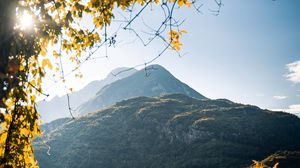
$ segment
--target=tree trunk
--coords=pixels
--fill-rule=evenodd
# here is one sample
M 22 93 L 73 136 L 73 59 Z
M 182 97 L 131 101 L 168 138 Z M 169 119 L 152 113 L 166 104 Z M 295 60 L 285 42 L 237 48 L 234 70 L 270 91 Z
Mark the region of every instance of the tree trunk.
M 8 92 L 12 86 L 9 83 L 8 64 L 9 60 L 9 56 L 13 56 L 12 52 L 13 50 L 12 44 L 14 39 L 14 27 L 16 20 L 16 8 L 18 1 L 16 0 L 0 0 L 0 108 L 1 108 L 5 107 L 3 103 L 3 98 L 5 98 L 6 97 Z

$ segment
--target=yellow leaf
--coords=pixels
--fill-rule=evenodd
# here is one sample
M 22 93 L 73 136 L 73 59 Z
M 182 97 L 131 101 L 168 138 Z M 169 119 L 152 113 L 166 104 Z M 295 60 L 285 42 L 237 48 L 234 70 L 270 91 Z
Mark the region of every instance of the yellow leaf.
M 59 54 L 55 51 L 53 51 L 53 55 L 57 60 L 59 58 Z
M 33 94 L 30 98 L 32 102 L 35 102 L 36 98 L 35 94 L 34 96 Z
M 34 86 L 36 85 L 36 81 L 34 79 L 30 81 L 30 84 Z
M 2 122 L 1 125 L 2 128 L 6 129 L 7 123 L 6 122 Z M 4 133 L 1 133 L 1 137 L 2 135 Z M 0 137 L 0 139 L 1 139 L 1 138 Z
M 192 2 L 187 2 L 186 5 L 189 9 L 190 8 L 192 4 Z
M 8 99 L 5 101 L 5 105 L 6 105 L 8 109 L 12 109 L 14 106 L 14 101 L 12 99 Z
M 184 33 L 188 34 L 186 33 L 188 33 L 187 30 L 184 29 L 179 32 Z
M 44 59 L 42 62 L 42 66 L 43 68 L 48 67 L 50 69 L 54 68 L 53 67 L 49 59 Z
M 71 56 L 70 59 L 72 62 L 76 61 L 76 57 L 75 56 Z
M 0 142 L 5 142 L 5 141 L 7 137 L 7 132 L 1 132 L 0 135 Z
M 179 0 L 178 3 L 179 6 L 181 7 L 185 4 L 183 0 Z
M 41 82 L 41 78 L 38 78 L 37 80 L 37 84 L 40 85 L 42 81 Z
M 46 56 L 46 50 L 42 49 L 40 53 L 42 57 L 43 56 Z
M 59 70 L 59 67 L 56 67 L 55 70 L 57 72 L 59 72 L 60 68 Z
M 23 129 L 20 129 L 20 133 L 26 135 L 30 134 L 29 133 L 29 130 L 25 128 L 21 128 Z

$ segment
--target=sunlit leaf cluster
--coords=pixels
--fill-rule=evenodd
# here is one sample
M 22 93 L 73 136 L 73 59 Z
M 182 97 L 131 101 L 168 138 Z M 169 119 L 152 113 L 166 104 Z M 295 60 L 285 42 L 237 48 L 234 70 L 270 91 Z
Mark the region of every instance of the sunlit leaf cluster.
M 253 163 L 251 167 L 249 168 L 278 168 L 279 164 L 280 163 L 277 163 L 273 166 L 271 167 L 266 165 L 261 162 L 254 160 L 253 159 Z
M 183 45 L 180 40 L 183 34 L 183 33 L 187 33 L 187 31 L 186 30 L 182 30 L 178 32 L 179 31 L 173 30 L 172 29 L 169 33 L 169 38 L 170 44 L 173 49 L 177 51 L 181 50 L 182 45 Z

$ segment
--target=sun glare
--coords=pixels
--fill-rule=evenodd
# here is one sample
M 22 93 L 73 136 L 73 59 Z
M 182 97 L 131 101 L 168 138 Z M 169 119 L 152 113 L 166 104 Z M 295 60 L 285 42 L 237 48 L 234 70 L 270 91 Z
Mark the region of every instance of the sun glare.
M 32 28 L 34 23 L 33 20 L 32 15 L 31 15 L 26 11 L 24 11 L 22 15 L 20 17 L 20 27 L 22 30 L 26 30 Z

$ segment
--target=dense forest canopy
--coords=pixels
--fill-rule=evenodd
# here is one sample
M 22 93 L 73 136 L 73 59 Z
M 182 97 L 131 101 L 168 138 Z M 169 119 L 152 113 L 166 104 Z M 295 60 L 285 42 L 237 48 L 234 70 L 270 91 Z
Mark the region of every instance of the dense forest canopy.
M 0 145 L 0 167 L 39 167 L 35 159 L 31 142 L 36 135 L 41 135 L 39 117 L 35 107 L 37 97 L 43 93 L 41 85 L 47 69 L 54 69 L 61 74 L 61 80 L 64 81 L 64 73 L 61 60 L 63 56 L 75 64 L 75 69 L 79 68 L 82 63 L 89 58 L 90 54 L 83 58 L 83 52 L 95 50 L 100 47 L 105 43 L 113 42 L 113 38 L 104 33 L 111 23 L 116 9 L 123 11 L 129 10 L 132 5 L 140 6 L 141 10 L 132 17 L 123 28 L 130 29 L 129 26 L 147 7 L 154 5 L 160 6 L 165 12 L 161 25 L 159 25 L 153 38 L 162 38 L 167 44 L 165 49 L 172 49 L 176 51 L 180 50 L 182 45 L 179 38 L 187 31 L 179 29 L 179 25 L 173 17 L 174 8 L 188 7 L 193 6 L 195 2 L 184 0 L 88 0 L 8 0 L 10 1 L 0 0 L 0 98 L 0 105 L 1 111 L 0 116 L 1 122 Z M 93 29 L 85 28 L 80 22 L 84 16 L 92 17 Z M 220 7 L 222 2 L 215 1 Z M 46 50 L 53 46 L 51 51 Z

